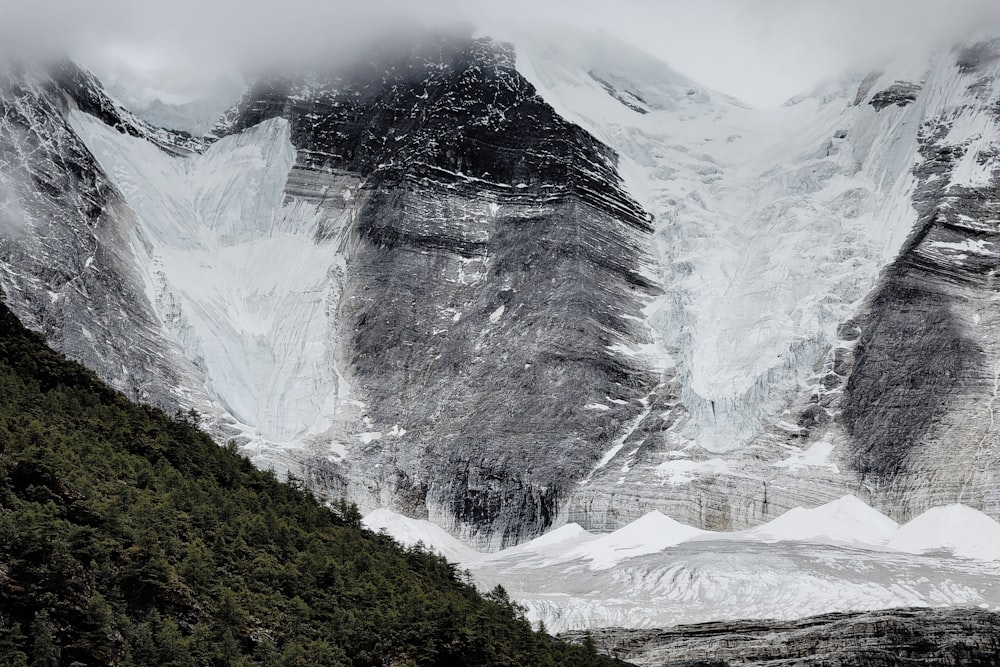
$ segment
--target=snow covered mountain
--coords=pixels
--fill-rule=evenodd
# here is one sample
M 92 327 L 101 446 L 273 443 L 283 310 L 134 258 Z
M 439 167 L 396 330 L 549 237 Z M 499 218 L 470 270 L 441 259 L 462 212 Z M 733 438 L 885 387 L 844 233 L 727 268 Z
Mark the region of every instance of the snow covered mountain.
M 514 46 L 448 32 L 306 74 L 261 77 L 204 140 L 150 126 L 110 98 L 94 78 L 66 63 L 54 69 L 6 68 L 0 99 L 0 286 L 19 317 L 132 396 L 172 410 L 196 408 L 219 440 L 234 439 L 257 464 L 304 477 L 320 492 L 431 521 L 479 548 L 500 549 L 571 522 L 593 531 L 614 531 L 654 511 L 698 529 L 737 531 L 853 493 L 900 523 L 936 506 L 959 502 L 1000 518 L 996 487 L 995 240 L 999 43 L 988 40 L 864 76 L 846 77 L 775 110 L 753 109 L 690 81 L 653 59 L 602 38 L 573 47 L 526 39 Z
M 996 489 L 995 370 L 992 275 L 998 267 L 993 245 L 998 130 L 996 78 L 1000 68 L 1000 42 L 987 40 L 936 54 L 926 62 L 889 64 L 883 72 L 841 79 L 778 110 L 748 110 L 623 49 L 584 48 L 581 53 L 544 46 L 522 49 L 522 68 L 549 103 L 617 151 L 627 188 L 654 218 L 657 283 L 665 292 L 643 311 L 656 345 L 632 351 L 664 371 L 649 414 L 607 454 L 607 460 L 568 501 L 563 517 L 596 528 L 614 528 L 653 509 L 701 527 L 728 530 L 755 525 L 802 503 L 817 504 L 853 492 L 903 522 L 933 506 L 961 500 L 998 517 Z

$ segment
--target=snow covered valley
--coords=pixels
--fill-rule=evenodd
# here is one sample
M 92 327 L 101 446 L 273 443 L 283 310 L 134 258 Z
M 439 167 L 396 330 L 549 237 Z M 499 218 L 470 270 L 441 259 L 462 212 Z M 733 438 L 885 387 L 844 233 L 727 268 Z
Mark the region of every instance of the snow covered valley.
M 363 521 L 371 530 L 384 530 L 405 545 L 421 544 L 468 569 L 479 587 L 489 589 L 499 583 L 528 610 L 528 617 L 554 632 L 601 627 L 658 628 L 681 624 L 742 619 L 794 619 L 833 612 L 864 611 L 897 607 L 971 606 L 1000 610 L 1000 523 L 962 504 L 935 508 L 901 526 L 850 495 L 813 509 L 798 508 L 754 529 L 728 533 L 699 530 L 654 511 L 611 533 L 592 533 L 570 523 L 526 543 L 491 554 L 474 551 L 429 522 L 411 519 L 384 509 L 367 515 Z

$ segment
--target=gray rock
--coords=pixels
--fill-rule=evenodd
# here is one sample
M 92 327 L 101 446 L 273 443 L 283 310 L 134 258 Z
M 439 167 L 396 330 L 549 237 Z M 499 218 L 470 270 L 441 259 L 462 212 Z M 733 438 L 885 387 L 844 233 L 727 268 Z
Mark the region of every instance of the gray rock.
M 665 630 L 633 630 L 609 628 L 563 633 L 560 637 L 580 643 L 589 635 L 601 652 L 643 667 L 728 667 L 738 665 L 824 667 L 898 667 L 913 665 L 935 665 L 992 666 L 1000 663 L 1000 614 L 988 610 L 958 609 L 902 609 L 850 614 L 829 614 L 791 622 L 763 621 L 721 622 L 679 626 Z

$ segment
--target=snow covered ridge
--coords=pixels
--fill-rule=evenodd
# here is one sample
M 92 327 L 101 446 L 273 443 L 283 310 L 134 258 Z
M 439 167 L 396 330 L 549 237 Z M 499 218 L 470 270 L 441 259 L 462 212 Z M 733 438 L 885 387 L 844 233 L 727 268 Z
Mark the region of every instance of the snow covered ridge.
M 406 545 L 423 544 L 468 568 L 479 583 L 488 587 L 500 583 L 527 606 L 533 620 L 543 620 L 550 631 L 604 626 L 661 627 L 673 624 L 744 618 L 793 618 L 836 611 L 858 611 L 903 606 L 975 605 L 1000 609 L 1000 589 L 994 582 L 1000 571 L 1000 523 L 962 504 L 933 508 L 902 527 L 850 495 L 812 510 L 798 508 L 754 529 L 723 534 L 685 526 L 655 511 L 612 533 L 594 534 L 570 523 L 530 542 L 489 555 L 468 548 L 432 524 L 380 510 L 365 517 L 364 522 L 372 530 L 384 530 Z

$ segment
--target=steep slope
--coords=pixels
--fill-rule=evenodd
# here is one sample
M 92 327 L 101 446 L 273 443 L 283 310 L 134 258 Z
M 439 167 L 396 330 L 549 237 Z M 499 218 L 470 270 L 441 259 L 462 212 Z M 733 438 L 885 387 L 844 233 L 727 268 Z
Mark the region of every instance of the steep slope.
M 516 70 L 513 51 L 492 41 L 450 36 L 422 41 L 406 52 L 377 53 L 369 61 L 300 79 L 273 78 L 257 83 L 223 129 L 236 132 L 280 115 L 288 120 L 299 157 L 288 187 L 294 193 L 299 177 L 322 189 L 333 179 L 354 179 L 349 228 L 345 231 L 343 292 L 337 310 L 340 370 L 365 408 L 365 430 L 349 455 L 351 494 L 368 506 L 388 505 L 423 515 L 467 537 L 499 547 L 549 526 L 565 488 L 588 473 L 625 424 L 642 410 L 639 399 L 650 390 L 651 375 L 612 348 L 644 341 L 644 329 L 636 324 L 641 306 L 654 292 L 643 271 L 649 227 L 644 212 L 622 191 L 613 153 L 545 105 Z M 322 485 L 321 470 L 311 477 Z
M 564 645 L 535 632 L 500 590 L 483 599 L 444 559 L 419 550 L 403 550 L 390 539 L 361 529 L 356 509 L 342 502 L 333 513 L 299 485 L 281 484 L 229 448 L 220 448 L 192 424 L 126 400 L 87 370 L 47 348 L 42 337 L 24 329 L 6 307 L 0 303 L 0 663 L 6 665 L 44 664 L 53 667 L 76 665 L 455 665 L 611 665 L 586 649 Z
M 988 280 L 997 263 L 991 249 L 996 96 L 991 83 L 998 73 L 995 41 L 943 52 L 918 65 L 898 64 L 866 77 L 848 77 L 776 110 L 748 110 L 619 45 L 561 49 L 527 43 L 522 50 L 521 68 L 556 109 L 619 152 L 627 188 L 655 217 L 658 276 L 665 294 L 644 311 L 658 344 L 634 351 L 661 365 L 663 390 L 649 400 L 654 407 L 569 502 L 564 519 L 596 527 L 614 527 L 654 509 L 703 528 L 730 529 L 755 525 L 801 503 L 820 504 L 851 491 L 901 521 L 936 504 L 962 501 L 997 516 L 993 425 L 992 298 Z M 642 109 L 622 99 L 644 99 Z
M 500 547 L 548 527 L 566 489 L 589 472 L 626 425 L 640 414 L 654 378 L 620 349 L 649 341 L 638 314 L 655 290 L 646 274 L 648 217 L 622 189 L 613 152 L 555 114 L 516 71 L 513 51 L 492 41 L 449 35 L 429 37 L 406 47 L 298 79 L 276 77 L 260 80 L 222 125 L 214 145 L 179 145 L 177 134 L 155 133 L 105 96 L 92 78 L 77 86 L 54 80 L 45 93 L 25 101 L 65 144 L 46 145 L 44 156 L 64 172 L 85 173 L 107 191 L 100 208 L 115 234 L 89 236 L 77 225 L 84 212 L 50 193 L 40 195 L 52 210 L 35 212 L 23 238 L 10 238 L 6 267 L 15 310 L 35 326 L 57 307 L 22 287 L 89 244 L 116 255 L 120 265 L 94 267 L 94 274 L 112 276 L 123 304 L 112 307 L 84 298 L 74 322 L 104 323 L 54 340 L 72 353 L 81 341 L 122 340 L 118 357 L 102 361 L 97 352 L 76 354 L 121 387 L 134 367 L 144 370 L 133 395 L 170 409 L 197 407 L 213 434 L 234 439 L 260 466 L 293 471 L 335 498 L 346 491 L 367 509 L 387 505 L 428 517 L 470 539 Z M 46 252 L 24 250 L 48 224 L 71 238 Z M 67 175 L 66 192 L 87 191 Z M 12 140 L 13 152 L 27 156 L 31 150 Z M 67 168 L 66 155 L 74 151 L 82 157 Z M 19 126 L 9 121 L 4 127 L 16 139 Z M 11 201 L 28 197 L 26 184 Z
M 81 107 L 128 134 L 142 135 L 173 151 L 185 151 L 197 144 L 135 122 L 101 93 L 97 80 L 66 63 L 45 70 L 7 65 L 0 74 L 0 270 L 0 285 L 9 296 L 10 306 L 27 325 L 44 333 L 53 345 L 87 365 L 127 395 L 173 411 L 182 399 L 173 392 L 182 387 L 192 394 L 191 403 L 203 401 L 194 388 L 199 384 L 196 370 L 169 344 L 149 303 L 136 296 L 143 291 L 129 246 L 129 233 L 133 218 L 120 194 L 67 122 L 68 110 Z

